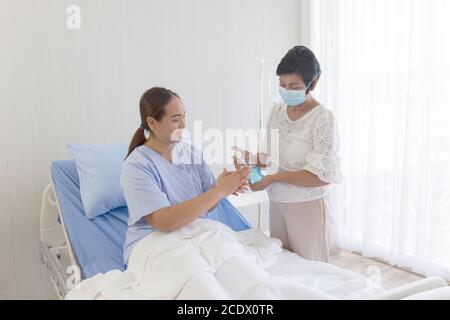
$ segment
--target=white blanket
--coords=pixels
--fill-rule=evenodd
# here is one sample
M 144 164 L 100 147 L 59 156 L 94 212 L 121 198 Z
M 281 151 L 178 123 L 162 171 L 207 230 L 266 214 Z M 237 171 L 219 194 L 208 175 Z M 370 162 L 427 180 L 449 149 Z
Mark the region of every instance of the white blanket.
M 227 225 L 208 219 L 199 219 L 190 224 L 170 233 L 154 232 L 138 242 L 129 258 L 128 269 L 124 272 L 115 270 L 86 279 L 68 293 L 65 299 L 364 299 L 383 293 L 384 289 L 374 284 L 363 276 L 326 263 L 306 260 L 295 254 L 282 250 L 281 243 L 278 239 L 268 237 L 259 231 L 253 229 L 234 233 Z

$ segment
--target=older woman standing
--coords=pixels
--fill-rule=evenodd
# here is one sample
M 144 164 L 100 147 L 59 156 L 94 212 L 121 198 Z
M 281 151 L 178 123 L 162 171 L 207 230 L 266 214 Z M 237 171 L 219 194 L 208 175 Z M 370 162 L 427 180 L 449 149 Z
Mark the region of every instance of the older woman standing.
M 284 102 L 273 107 L 268 122 L 268 130 L 279 129 L 279 169 L 277 173 L 267 175 L 260 181 L 250 186 L 253 191 L 267 190 L 270 201 L 270 235 L 282 241 L 284 248 L 295 252 L 306 259 L 328 261 L 330 222 L 330 208 L 328 204 L 329 184 L 341 182 L 338 154 L 338 138 L 334 114 L 312 96 L 312 91 L 316 88 L 321 72 L 320 66 L 313 52 L 304 46 L 295 46 L 284 56 L 277 68 L 280 85 L 280 95 Z M 258 167 L 265 168 L 270 160 L 270 153 L 258 153 L 256 157 L 247 151 L 243 151 L 247 159 L 254 157 Z M 273 141 L 269 141 L 268 150 L 276 146 Z

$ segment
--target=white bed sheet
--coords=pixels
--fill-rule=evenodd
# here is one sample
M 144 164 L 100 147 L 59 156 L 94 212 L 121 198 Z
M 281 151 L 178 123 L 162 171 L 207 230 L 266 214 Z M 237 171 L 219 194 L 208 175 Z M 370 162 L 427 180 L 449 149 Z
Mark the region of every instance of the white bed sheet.
M 200 219 L 171 233 L 154 232 L 141 240 L 135 247 L 128 262 L 128 269 L 124 272 L 115 270 L 86 279 L 68 293 L 65 299 L 366 299 L 382 295 L 386 290 L 361 275 L 327 263 L 306 260 L 293 253 L 281 250 L 281 242 L 277 239 L 268 237 L 261 232 L 253 229 L 239 232 L 232 231 L 228 226 L 212 220 Z

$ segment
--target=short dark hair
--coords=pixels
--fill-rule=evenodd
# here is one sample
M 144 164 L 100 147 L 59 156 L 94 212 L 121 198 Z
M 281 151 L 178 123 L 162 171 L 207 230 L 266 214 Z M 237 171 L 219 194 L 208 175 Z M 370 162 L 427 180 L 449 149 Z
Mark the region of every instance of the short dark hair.
M 321 73 L 321 69 L 318 61 L 315 55 L 311 50 L 304 46 L 295 46 L 287 52 L 280 62 L 275 73 L 279 76 L 294 73 L 301 77 L 305 84 L 308 85 L 317 77 L 319 77 Z

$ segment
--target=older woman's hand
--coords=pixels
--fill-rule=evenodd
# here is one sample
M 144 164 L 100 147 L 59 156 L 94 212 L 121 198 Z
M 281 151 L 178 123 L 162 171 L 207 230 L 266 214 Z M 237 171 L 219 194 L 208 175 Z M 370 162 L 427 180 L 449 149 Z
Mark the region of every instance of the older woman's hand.
M 251 190 L 254 191 L 261 191 L 266 189 L 270 184 L 274 182 L 273 175 L 267 175 L 260 181 L 249 185 Z
M 251 164 L 256 164 L 257 162 L 257 157 L 249 151 L 241 149 L 235 146 L 231 148 L 234 151 L 233 162 L 236 169 L 240 169 L 243 166 Z M 239 152 L 241 156 L 241 157 L 236 156 Z

